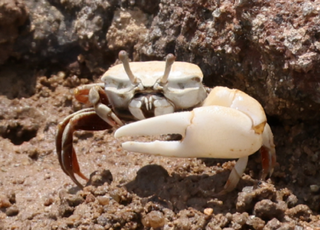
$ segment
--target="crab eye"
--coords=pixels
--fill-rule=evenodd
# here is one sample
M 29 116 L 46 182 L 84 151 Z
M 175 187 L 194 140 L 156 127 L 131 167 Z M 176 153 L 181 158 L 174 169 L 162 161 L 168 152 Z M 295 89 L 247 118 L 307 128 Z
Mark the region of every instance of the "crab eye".
M 130 81 L 126 79 L 119 79 L 111 78 L 111 77 L 105 81 L 105 85 L 106 89 L 120 90 L 132 88 L 132 85 Z
M 191 77 L 186 77 L 182 79 L 172 79 L 168 81 L 168 89 L 171 90 L 182 90 L 190 88 L 199 88 L 200 83 L 201 85 L 201 80 L 199 77 L 193 76 Z

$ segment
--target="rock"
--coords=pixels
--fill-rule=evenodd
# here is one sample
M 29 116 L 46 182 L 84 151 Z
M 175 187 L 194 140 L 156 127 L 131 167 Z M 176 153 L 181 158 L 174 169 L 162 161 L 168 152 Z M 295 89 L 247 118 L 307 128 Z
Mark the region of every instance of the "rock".
M 301 204 L 300 204 L 286 211 L 286 215 L 287 215 L 292 218 L 297 218 L 304 221 L 308 221 L 310 220 L 310 216 L 312 213 L 312 212 L 308 206 Z
M 114 13 L 114 17 L 111 25 L 106 36 L 108 43 L 108 48 L 111 50 L 118 50 L 135 46 L 135 45 L 140 43 L 144 40 L 148 33 L 147 26 L 150 22 L 150 18 L 148 21 L 148 15 L 143 13 L 139 8 L 135 8 L 132 10 L 129 9 L 125 11 L 121 9 L 116 10 Z
M 67 203 L 72 207 L 75 207 L 79 205 L 84 202 L 83 196 L 82 198 L 80 195 L 69 195 L 66 199 Z
M 174 222 L 175 225 L 180 226 L 179 228 L 182 229 L 189 229 L 204 228 L 204 225 L 205 227 L 207 221 L 206 221 L 208 217 L 204 214 L 191 208 L 187 210 L 181 210 L 183 211 L 179 212 L 178 217 Z
M 274 218 L 277 218 L 278 220 L 282 220 L 284 216 L 285 212 L 287 208 L 286 203 L 282 201 L 283 202 L 276 203 L 266 199 L 260 201 L 255 204 L 253 214 L 263 220 L 270 220 Z
M 61 204 L 58 208 L 58 212 L 60 217 L 68 217 L 72 215 L 74 211 L 74 207 L 70 207 L 68 204 L 65 203 Z
M 102 205 L 108 205 L 109 203 L 110 198 L 106 196 L 98 196 L 97 198 L 98 202 Z
M 7 196 L 0 194 L 0 208 L 7 208 L 11 206 L 12 206 L 12 204 Z
M 14 47 L 14 43 L 17 39 L 21 32 L 19 28 L 25 23 L 28 17 L 28 11 L 25 5 L 24 1 L 16 0 L 3 0 L 0 4 L 0 48 L 1 52 L 0 53 L 0 65 L 4 63 L 13 53 Z
M 250 226 L 252 226 L 253 229 L 258 230 L 262 230 L 265 225 L 265 221 L 264 221 L 258 217 L 253 216 L 249 216 L 247 220 L 246 219 L 246 224 Z
M 89 183 L 93 185 L 94 186 L 101 186 L 105 184 L 103 183 L 107 183 L 110 184 L 112 182 L 113 178 L 111 172 L 108 170 L 103 170 L 101 171 L 97 171 L 93 173 L 90 175 L 90 179 Z
M 224 228 L 229 222 L 226 217 L 221 214 L 219 214 L 214 217 L 216 218 L 213 218 L 209 221 L 207 225 L 207 229 L 219 230 Z
M 295 224 L 290 222 L 291 223 L 282 223 L 278 220 L 275 218 L 274 218 L 268 222 L 264 228 L 266 230 L 295 230 L 296 228 Z
M 146 215 L 142 220 L 144 226 L 146 227 L 150 227 L 154 229 L 163 227 L 165 223 L 165 221 L 163 213 L 159 211 L 152 211 Z
M 178 1 L 174 3 L 168 0 L 151 2 L 145 1 L 75 1 L 71 0 L 57 1 L 28 1 L 23 3 L 19 0 L 6 0 L 0 7 L 2 13 L 0 34 L 4 37 L 1 42 L 2 52 L 0 64 L 9 64 L 9 57 L 39 66 L 45 65 L 49 72 L 58 68 L 67 74 L 71 73 L 91 77 L 93 73 L 98 75 L 116 61 L 118 50 L 125 49 L 131 53 L 133 60 L 141 60 L 162 59 L 170 52 L 177 54 L 177 60 L 186 61 L 198 64 L 204 72 L 204 81 L 209 86 L 221 85 L 238 88 L 248 93 L 260 101 L 268 114 L 290 124 L 298 119 L 310 121 L 319 119 L 320 113 L 317 108 L 320 102 L 319 77 L 320 68 L 317 64 L 320 59 L 320 46 L 317 38 L 319 29 L 317 16 L 318 6 L 316 2 L 308 1 L 302 7 L 286 2 L 271 1 L 248 4 L 244 1 L 233 3 L 229 1 L 220 1 L 219 4 L 199 1 Z M 194 3 L 198 7 L 190 7 Z M 10 65 L 16 65 L 14 60 Z M 49 61 L 50 65 L 45 64 Z
M 245 211 L 250 213 L 254 207 L 257 201 L 263 200 L 266 199 L 270 199 L 270 201 L 272 201 L 276 199 L 276 191 L 273 185 L 267 184 L 266 184 L 260 188 L 256 189 L 253 189 L 253 187 L 245 187 L 239 195 L 237 199 L 236 207 L 238 212 L 242 212 Z

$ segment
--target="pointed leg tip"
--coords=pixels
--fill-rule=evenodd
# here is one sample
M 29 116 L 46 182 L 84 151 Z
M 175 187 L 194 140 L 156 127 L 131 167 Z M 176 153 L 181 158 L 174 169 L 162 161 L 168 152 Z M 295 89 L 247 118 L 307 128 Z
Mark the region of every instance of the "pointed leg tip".
M 271 177 L 274 170 L 274 168 L 276 164 L 276 155 L 275 148 L 269 148 L 265 146 L 262 146 L 260 150 L 261 157 L 262 161 L 262 167 L 263 169 L 261 179 L 265 180 L 267 176 Z

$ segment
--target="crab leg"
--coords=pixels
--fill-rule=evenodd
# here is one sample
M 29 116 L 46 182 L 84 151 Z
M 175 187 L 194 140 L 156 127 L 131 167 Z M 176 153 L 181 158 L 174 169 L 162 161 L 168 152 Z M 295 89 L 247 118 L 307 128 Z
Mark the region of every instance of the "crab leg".
M 85 176 L 84 176 L 80 170 L 75 150 L 73 146 L 73 132 L 77 130 L 85 130 L 89 131 L 100 130 L 104 130 L 113 127 L 107 123 L 98 116 L 95 112 L 93 108 L 81 110 L 69 116 L 61 122 L 58 126 L 58 130 L 56 138 L 56 145 L 57 153 L 60 165 L 64 172 L 81 188 L 83 187 L 76 178 L 74 174 L 77 174 L 83 179 L 87 181 L 89 179 Z
M 276 154 L 275 145 L 273 141 L 273 135 L 270 127 L 269 124 L 266 124 L 262 135 L 263 137 L 263 143 L 260 152 L 262 160 L 262 167 L 263 169 L 261 179 L 265 179 L 267 175 L 271 176 L 273 172 L 274 168 L 276 164 Z
M 263 181 L 269 173 L 270 177 L 271 176 L 276 163 L 276 157 L 275 146 L 273 142 L 273 135 L 269 125 L 267 124 L 266 124 L 262 135 L 263 139 L 263 141 L 262 145 L 260 149 L 261 159 L 262 157 L 262 169 L 263 167 L 261 178 Z M 222 192 L 222 193 L 232 191 L 235 187 L 243 174 L 247 164 L 248 158 L 249 157 L 244 157 L 239 159 L 234 167 L 231 172 Z
M 86 181 L 89 179 L 81 173 L 73 143 L 73 133 L 78 130 L 95 131 L 109 129 L 113 127 L 117 127 L 123 125 L 122 121 L 118 118 L 106 104 L 109 100 L 100 85 L 90 85 L 85 87 L 80 87 L 75 90 L 75 95 L 76 99 L 83 103 L 89 103 L 93 105 L 93 108 L 84 109 L 74 113 L 65 118 L 58 126 L 58 131 L 56 137 L 56 145 L 57 153 L 60 165 L 64 172 L 81 188 L 83 187 L 76 178 L 74 174 L 77 174 Z
M 221 192 L 222 194 L 226 192 L 232 191 L 235 188 L 243 174 L 246 168 L 248 160 L 248 156 L 240 158 L 239 158 L 231 172 L 227 181 L 225 185 L 224 184 L 224 188 Z

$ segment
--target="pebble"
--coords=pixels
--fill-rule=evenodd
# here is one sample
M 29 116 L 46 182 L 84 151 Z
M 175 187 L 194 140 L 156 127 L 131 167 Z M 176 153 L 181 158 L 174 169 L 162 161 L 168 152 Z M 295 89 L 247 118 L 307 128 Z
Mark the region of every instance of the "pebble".
M 18 207 L 15 205 L 12 206 L 6 209 L 6 215 L 9 216 L 14 216 L 18 215 L 19 211 Z
M 85 201 L 86 203 L 90 203 L 95 201 L 95 196 L 93 194 L 89 193 L 86 197 Z
M 98 196 L 97 199 L 99 203 L 99 204 L 104 205 L 108 205 L 110 200 L 109 199 L 108 197 L 104 196 Z
M 11 206 L 12 206 L 11 202 L 10 202 L 8 197 L 3 195 L 0 195 L 0 208 L 7 208 Z
M 320 187 L 320 186 L 313 184 L 315 185 L 310 185 L 310 188 L 311 192 L 316 193 L 319 191 Z
M 68 203 L 71 207 L 75 207 L 83 203 L 84 201 L 84 199 L 79 195 L 70 195 L 66 197 L 66 199 Z
M 165 219 L 163 213 L 159 211 L 150 211 L 152 212 L 148 213 L 146 217 L 144 218 L 143 223 L 144 225 L 155 229 L 163 227 L 165 224 Z
M 50 206 L 52 203 L 53 205 L 54 199 L 51 195 L 49 195 L 45 197 L 44 202 L 44 206 Z
M 211 208 L 208 208 L 204 209 L 204 214 L 208 215 L 209 216 L 213 214 L 213 209 Z

